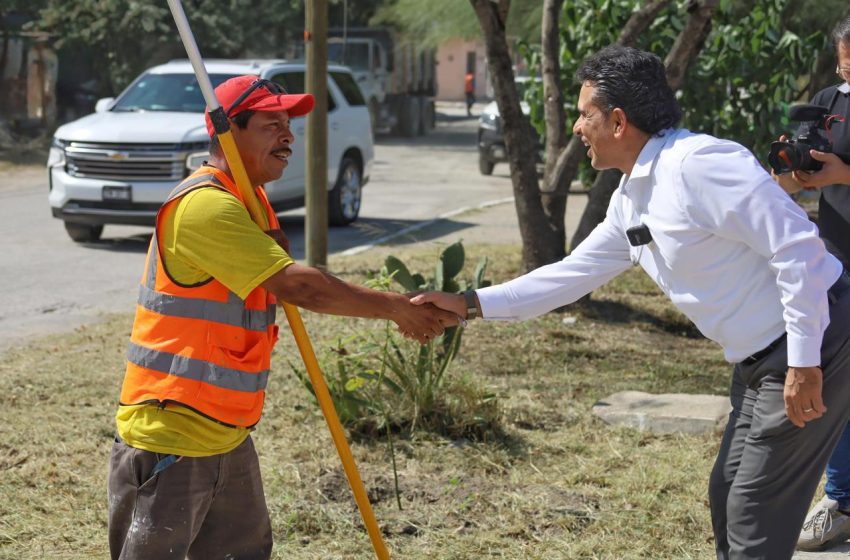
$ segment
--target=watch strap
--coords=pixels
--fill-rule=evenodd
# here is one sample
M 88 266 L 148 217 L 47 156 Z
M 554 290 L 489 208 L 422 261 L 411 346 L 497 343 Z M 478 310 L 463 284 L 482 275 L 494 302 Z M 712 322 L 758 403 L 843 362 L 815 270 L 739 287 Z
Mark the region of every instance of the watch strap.
M 475 290 L 465 290 L 463 294 L 465 301 L 467 315 L 466 316 L 466 320 L 471 320 L 477 318 L 479 314 L 478 311 L 478 307 L 476 301 Z

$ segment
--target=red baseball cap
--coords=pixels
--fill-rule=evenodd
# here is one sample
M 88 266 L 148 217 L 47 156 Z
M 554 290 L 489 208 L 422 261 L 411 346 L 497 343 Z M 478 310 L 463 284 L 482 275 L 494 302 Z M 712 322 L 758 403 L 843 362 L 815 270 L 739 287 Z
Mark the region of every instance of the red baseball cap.
M 220 104 L 224 109 L 228 117 L 232 117 L 245 110 L 262 111 L 277 111 L 286 110 L 290 117 L 304 116 L 314 108 L 314 97 L 310 94 L 287 94 L 279 84 L 261 78 L 255 75 L 244 75 L 228 79 L 215 88 L 215 94 Z M 215 131 L 207 109 L 205 115 L 206 126 L 210 137 L 215 136 Z

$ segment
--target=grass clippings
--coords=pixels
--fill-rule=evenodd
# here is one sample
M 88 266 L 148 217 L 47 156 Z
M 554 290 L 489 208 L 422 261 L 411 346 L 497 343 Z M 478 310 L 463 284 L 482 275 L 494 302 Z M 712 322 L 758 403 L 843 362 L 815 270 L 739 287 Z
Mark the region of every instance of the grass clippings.
M 395 441 L 403 509 L 396 506 L 387 440 L 358 438 L 351 446 L 393 558 L 416 559 L 681 559 L 714 557 L 707 501 L 707 479 L 719 441 L 718 434 L 659 436 L 604 424 L 589 412 L 597 400 L 620 390 L 726 394 L 730 370 L 717 346 L 702 338 L 640 271 L 632 270 L 595 293 L 589 305 L 566 312 L 577 320 L 565 325 L 564 314 L 554 313 L 523 323 L 472 322 L 449 375 L 468 380 L 498 395 L 502 424 L 494 437 L 473 441 L 420 432 Z M 124 354 L 133 316 L 127 313 L 65 335 L 47 338 L 4 354 L 0 370 L 0 558 L 107 558 L 105 478 L 114 427 L 113 417 L 123 373 Z M 299 359 L 293 341 L 283 333 L 273 363 L 265 414 L 254 436 L 260 458 L 276 542 L 274 558 L 292 560 L 370 558 L 374 556 L 321 414 L 288 366 L 285 357 Z M 355 330 L 383 328 L 381 323 L 303 313 L 317 353 L 323 354 L 341 337 Z M 498 282 L 515 276 L 520 266 L 516 247 L 467 246 L 471 263 L 486 254 L 491 258 L 490 276 Z M 361 282 L 380 267 L 386 248 L 362 256 L 331 259 L 331 268 L 348 280 Z M 420 249 L 392 248 L 415 270 L 431 265 L 434 255 Z

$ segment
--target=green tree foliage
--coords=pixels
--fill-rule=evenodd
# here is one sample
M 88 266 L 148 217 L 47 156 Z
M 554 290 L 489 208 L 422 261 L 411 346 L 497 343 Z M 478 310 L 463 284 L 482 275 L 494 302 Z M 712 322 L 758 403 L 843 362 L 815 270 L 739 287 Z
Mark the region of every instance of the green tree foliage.
M 430 0 L 426 2 L 419 0 L 390 0 L 379 9 L 370 23 L 377 25 L 388 25 L 399 28 L 405 35 L 430 46 L 437 46 L 449 39 L 456 38 L 472 39 L 481 37 L 481 29 L 469 2 L 454 0 Z M 542 0 L 524 0 L 513 3 L 508 20 L 508 35 L 528 41 L 539 41 L 540 25 L 542 14 Z
M 800 78 L 808 76 L 826 42 L 826 35 L 820 30 L 814 30 L 804 37 L 787 30 L 783 16 L 790 3 L 786 0 L 763 0 L 756 3 L 748 13 L 740 16 L 729 10 L 721 11 L 715 21 L 714 28 L 701 55 L 691 69 L 687 86 L 683 89 L 680 101 L 685 113 L 684 120 L 689 128 L 736 140 L 750 148 L 763 160 L 766 156 L 769 145 L 782 131 L 788 131 L 787 106 L 804 96 L 807 81 Z
M 750 0 L 744 10 L 741 3 L 724 1 L 713 19 L 713 27 L 704 47 L 688 74 L 685 85 L 678 94 L 684 112 L 683 125 L 695 131 L 706 132 L 740 142 L 763 157 L 770 142 L 788 128 L 786 110 L 788 105 L 804 96 L 808 76 L 825 44 L 829 26 L 800 35 L 791 31 L 788 24 L 791 0 Z M 576 99 L 578 87 L 572 77 L 584 58 L 614 41 L 633 11 L 639 8 L 639 0 L 606 0 L 601 3 L 591 0 L 576 0 L 565 5 L 561 16 L 561 69 L 567 99 Z M 677 35 L 684 25 L 685 10 L 674 3 L 661 13 L 635 46 L 655 53 L 663 59 L 671 49 Z M 542 86 L 538 84 L 525 94 L 532 108 L 532 121 L 539 132 L 543 130 Z M 539 68 L 539 54 L 526 45 L 524 51 L 531 67 Z M 574 102 L 567 107 L 568 123 L 576 119 Z
M 172 58 L 186 58 L 166 2 L 162 0 L 45 0 L 37 26 L 57 35 L 56 46 L 85 51 L 93 60 L 96 67 L 103 70 L 104 93 L 117 93 L 145 68 Z M 279 0 L 275 2 L 254 2 L 250 0 L 190 0 L 183 4 L 202 54 L 207 57 L 283 56 L 293 40 L 300 39 L 303 28 L 303 4 L 298 0 Z

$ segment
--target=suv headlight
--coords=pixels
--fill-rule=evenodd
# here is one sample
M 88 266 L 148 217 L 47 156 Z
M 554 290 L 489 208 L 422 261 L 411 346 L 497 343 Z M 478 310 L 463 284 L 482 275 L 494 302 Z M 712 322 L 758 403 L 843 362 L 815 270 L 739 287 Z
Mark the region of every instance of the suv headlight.
M 498 131 L 500 127 L 500 119 L 499 115 L 492 113 L 485 113 L 480 116 L 479 123 L 480 127 L 483 128 L 495 131 Z
M 187 156 L 186 161 L 186 168 L 191 172 L 193 172 L 203 165 L 204 161 L 208 160 L 210 156 L 209 152 L 205 151 L 203 152 L 199 152 L 193 153 Z
M 65 164 L 65 148 L 66 142 L 54 137 L 48 152 L 47 168 L 51 168 Z

